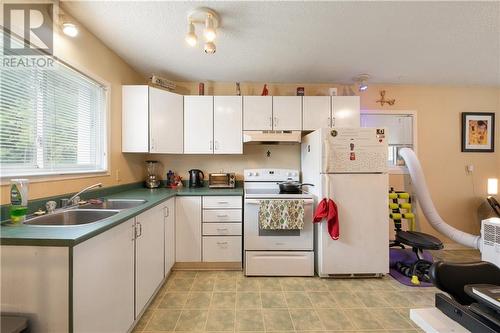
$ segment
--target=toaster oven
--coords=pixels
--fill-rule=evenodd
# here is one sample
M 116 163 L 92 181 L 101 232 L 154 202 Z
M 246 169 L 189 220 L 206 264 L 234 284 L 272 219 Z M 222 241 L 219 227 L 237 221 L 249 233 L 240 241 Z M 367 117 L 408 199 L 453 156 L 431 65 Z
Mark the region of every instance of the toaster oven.
M 235 188 L 235 173 L 210 173 L 209 176 L 209 188 Z

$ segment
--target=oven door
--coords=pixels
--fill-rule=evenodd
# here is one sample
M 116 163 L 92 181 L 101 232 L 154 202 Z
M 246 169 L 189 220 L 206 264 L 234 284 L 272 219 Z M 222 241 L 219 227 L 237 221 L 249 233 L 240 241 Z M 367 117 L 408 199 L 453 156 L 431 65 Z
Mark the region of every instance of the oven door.
M 245 250 L 313 250 L 313 226 L 312 222 L 313 216 L 313 199 L 304 199 L 304 228 L 301 230 L 262 230 L 259 228 L 258 215 L 260 204 L 260 199 L 245 199 L 244 220 L 244 228 Z

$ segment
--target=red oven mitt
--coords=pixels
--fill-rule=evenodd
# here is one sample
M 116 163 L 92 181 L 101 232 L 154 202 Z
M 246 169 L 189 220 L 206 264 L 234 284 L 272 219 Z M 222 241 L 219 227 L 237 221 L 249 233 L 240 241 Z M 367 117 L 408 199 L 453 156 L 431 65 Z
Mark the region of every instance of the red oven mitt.
M 325 217 L 327 219 L 327 223 L 328 231 L 330 235 L 333 240 L 338 240 L 339 236 L 339 226 L 338 211 L 337 206 L 333 200 L 325 198 L 319 203 L 314 214 L 313 223 L 317 223 L 322 221 Z

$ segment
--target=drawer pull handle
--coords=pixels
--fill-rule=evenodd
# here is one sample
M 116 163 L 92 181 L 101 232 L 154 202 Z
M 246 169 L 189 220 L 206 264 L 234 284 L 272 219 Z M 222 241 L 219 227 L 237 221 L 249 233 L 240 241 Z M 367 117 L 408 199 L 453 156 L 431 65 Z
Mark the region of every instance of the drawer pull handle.
M 221 231 L 226 231 L 229 229 L 227 228 L 216 228 L 216 230 Z
M 228 201 L 218 201 L 219 204 L 228 204 Z
M 219 215 L 215 215 L 218 217 L 228 217 L 228 214 L 217 214 Z
M 217 242 L 218 245 L 227 245 L 228 244 L 227 240 L 226 242 Z

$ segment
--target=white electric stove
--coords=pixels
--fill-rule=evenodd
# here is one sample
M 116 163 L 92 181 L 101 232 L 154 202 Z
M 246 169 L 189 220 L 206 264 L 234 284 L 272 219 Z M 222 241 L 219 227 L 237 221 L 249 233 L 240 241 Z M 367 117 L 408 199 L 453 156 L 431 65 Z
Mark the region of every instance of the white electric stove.
M 244 202 L 245 206 L 244 215 L 244 240 L 245 262 L 245 272 L 247 276 L 253 275 L 268 276 L 314 276 L 313 228 L 312 222 L 313 214 L 313 195 L 302 191 L 295 193 L 281 193 L 279 189 L 279 182 L 288 181 L 299 181 L 299 171 L 286 169 L 246 169 L 244 173 Z M 300 230 L 263 230 L 259 229 L 258 216 L 261 200 L 298 200 L 304 200 L 304 228 Z

